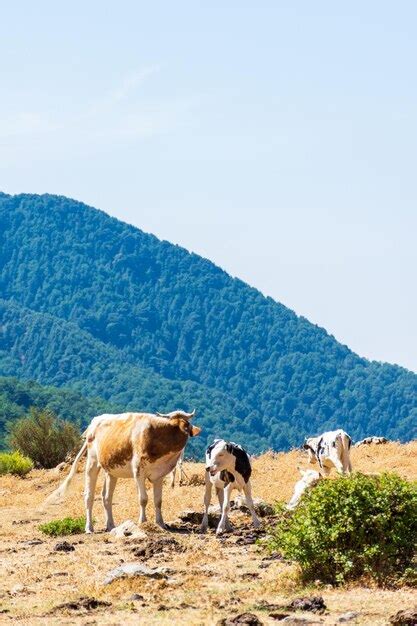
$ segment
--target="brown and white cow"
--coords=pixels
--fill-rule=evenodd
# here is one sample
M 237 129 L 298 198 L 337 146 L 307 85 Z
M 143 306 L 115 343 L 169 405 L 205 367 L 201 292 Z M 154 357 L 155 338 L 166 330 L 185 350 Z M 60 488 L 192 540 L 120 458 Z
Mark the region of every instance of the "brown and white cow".
M 95 417 L 83 435 L 85 441 L 77 456 L 65 481 L 48 499 L 49 504 L 64 496 L 76 472 L 77 464 L 87 451 L 85 478 L 86 533 L 93 532 L 92 512 L 97 478 L 101 467 L 105 473 L 102 496 L 106 519 L 106 529 L 111 530 L 114 526 L 112 510 L 112 500 L 117 478 L 134 477 L 137 486 L 140 505 L 139 523 L 146 522 L 146 507 L 148 499 L 146 488 L 146 478 L 153 484 L 156 524 L 166 529 L 161 512 L 163 478 L 173 470 L 188 439 L 199 434 L 201 429 L 189 423 L 195 412 L 189 413 L 175 411 L 166 417 L 145 413 L 126 413 L 115 415 L 107 414 Z

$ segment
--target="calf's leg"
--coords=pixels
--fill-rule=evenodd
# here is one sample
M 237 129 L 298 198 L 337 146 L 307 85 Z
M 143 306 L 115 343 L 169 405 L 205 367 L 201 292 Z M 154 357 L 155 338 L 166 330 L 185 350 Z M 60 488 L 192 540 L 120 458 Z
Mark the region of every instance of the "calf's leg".
M 228 514 L 230 509 L 230 503 L 232 487 L 232 483 L 229 483 L 224 489 L 224 499 L 223 503 L 222 512 L 219 524 L 216 530 L 216 534 L 220 534 L 224 532 L 230 525 L 228 518 Z
M 201 532 L 204 533 L 207 531 L 208 525 L 208 509 L 210 505 L 211 500 L 212 488 L 212 484 L 210 480 L 209 472 L 206 470 L 205 480 L 205 484 L 204 505 L 205 509 L 201 526 Z
M 256 514 L 253 502 L 251 490 L 251 485 L 250 481 L 248 481 L 243 488 L 247 505 L 249 509 L 251 514 L 254 527 L 257 528 L 261 525 L 258 518 Z
M 106 529 L 108 531 L 112 530 L 115 527 L 112 510 L 112 503 L 114 490 L 117 482 L 117 478 L 106 473 L 105 479 L 103 483 L 102 497 L 103 505 L 105 513 Z
M 157 525 L 166 530 L 166 525 L 163 520 L 161 507 L 162 505 L 162 492 L 163 478 L 154 481 L 153 486 L 154 501 L 155 513 L 155 520 Z
M 84 495 L 86 514 L 86 518 L 85 533 L 93 533 L 93 523 L 92 512 L 93 508 L 95 491 L 99 469 L 97 461 L 87 458 L 85 473 L 85 484 Z

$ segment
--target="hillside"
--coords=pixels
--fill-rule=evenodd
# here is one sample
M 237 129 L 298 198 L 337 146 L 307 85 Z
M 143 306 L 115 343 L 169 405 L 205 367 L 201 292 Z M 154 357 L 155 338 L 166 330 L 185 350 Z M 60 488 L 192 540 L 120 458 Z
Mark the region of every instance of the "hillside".
M 37 528 L 44 521 L 83 514 L 83 471 L 77 473 L 73 489 L 63 503 L 43 511 L 40 506 L 65 475 L 54 470 L 33 470 L 24 480 L 9 475 L 0 477 L 0 504 L 2 511 L 0 546 L 4 575 L 0 583 L 0 621 L 31 626 L 96 623 L 100 624 L 218 624 L 220 619 L 248 611 L 256 614 L 264 625 L 278 623 L 268 616 L 276 605 L 285 604 L 295 596 L 322 595 L 327 607 L 325 615 L 305 614 L 305 618 L 328 626 L 336 624 L 341 615 L 352 611 L 358 614 L 350 623 L 371 626 L 382 626 L 388 624 L 388 617 L 400 609 L 409 608 L 415 604 L 415 590 L 406 587 L 401 589 L 368 588 L 365 582 L 334 589 L 328 585 L 308 588 L 296 586 L 295 565 L 270 556 L 266 549 L 254 543 L 249 516 L 238 512 L 230 513 L 235 532 L 220 539 L 215 539 L 213 530 L 202 536 L 194 524 L 176 521 L 179 514 L 186 509 L 202 510 L 204 487 L 195 483 L 172 489 L 165 484 L 163 496 L 163 510 L 172 532 L 163 532 L 148 521 L 144 528 L 154 552 L 145 560 L 136 552 L 143 541 L 131 538 L 121 540 L 102 532 L 104 517 L 99 495 L 102 477 L 99 478 L 94 514 L 97 531 L 94 535 L 77 535 L 64 538 L 73 546 L 73 551 L 59 552 L 53 549 L 62 538 L 46 537 Z M 306 466 L 306 455 L 296 450 L 289 453 L 267 454 L 254 460 L 253 494 L 271 503 L 277 500 L 288 500 L 298 476 L 297 465 Z M 379 446 L 363 446 L 352 450 L 353 469 L 365 472 L 395 471 L 411 481 L 417 478 L 415 459 L 417 442 L 404 445 L 395 443 Z M 151 567 L 164 566 L 172 571 L 168 580 L 156 580 L 140 577 L 103 586 L 103 580 L 107 572 L 121 563 L 134 561 Z M 138 505 L 134 480 L 121 479 L 115 490 L 114 512 L 116 523 L 137 518 Z M 94 597 L 111 604 L 89 610 L 76 609 L 80 596 Z M 204 464 L 186 463 L 185 468 L 188 477 L 204 475 Z M 149 498 L 149 519 L 154 520 L 153 502 Z M 263 531 L 273 519 L 263 518 Z M 72 608 L 59 607 L 65 602 L 72 602 Z M 135 601 L 132 593 L 140 594 Z
M 204 432 L 197 449 L 213 436 L 223 434 L 241 440 L 254 452 L 270 447 L 280 450 L 300 443 L 305 434 L 336 426 L 345 427 L 356 439 L 374 433 L 402 440 L 416 437 L 417 409 L 417 375 L 397 366 L 370 362 L 359 357 L 321 329 L 202 258 L 112 218 L 99 211 L 63 197 L 26 195 L 10 196 L 0 194 L 0 286 L 2 294 L 0 348 L 0 374 L 36 380 L 44 384 L 71 387 L 88 396 L 101 396 L 108 402 L 146 410 L 169 410 L 178 405 L 190 410 L 196 404 Z

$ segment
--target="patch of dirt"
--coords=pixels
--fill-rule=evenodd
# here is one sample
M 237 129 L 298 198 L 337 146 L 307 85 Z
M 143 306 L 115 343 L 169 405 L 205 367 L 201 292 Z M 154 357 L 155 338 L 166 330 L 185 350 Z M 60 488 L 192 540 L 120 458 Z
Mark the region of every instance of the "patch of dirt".
M 79 599 L 68 602 L 63 603 L 56 606 L 48 613 L 51 614 L 55 614 L 59 612 L 88 612 L 93 611 L 99 609 L 103 609 L 107 607 L 111 606 L 111 602 L 95 599 L 97 598 L 85 597 L 80 597 Z
M 184 552 L 185 548 L 179 544 L 175 538 L 171 537 L 159 537 L 157 538 L 144 541 L 138 546 L 134 547 L 132 550 L 133 555 L 137 558 L 147 560 L 157 555 L 161 555 L 163 553 L 179 553 Z

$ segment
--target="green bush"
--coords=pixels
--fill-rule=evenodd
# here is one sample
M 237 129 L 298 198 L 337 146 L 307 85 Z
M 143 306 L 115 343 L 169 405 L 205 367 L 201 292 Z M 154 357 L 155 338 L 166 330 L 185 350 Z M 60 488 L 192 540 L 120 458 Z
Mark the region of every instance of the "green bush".
M 396 583 L 403 576 L 409 581 L 408 574 L 416 556 L 417 518 L 417 485 L 407 481 L 394 474 L 387 474 L 375 477 L 358 474 L 333 480 L 323 480 L 310 492 L 306 493 L 297 509 L 293 513 L 279 511 L 279 520 L 270 543 L 271 549 L 278 550 L 286 557 L 300 563 L 303 580 L 320 580 L 327 583 L 336 584 L 366 576 L 370 577 L 380 584 Z
M 33 462 L 28 458 L 24 456 L 18 451 L 12 452 L 4 452 L 0 453 L 0 475 L 6 474 L 10 473 L 15 475 L 22 476 L 26 475 L 33 467 Z
M 48 469 L 54 467 L 65 459 L 80 443 L 80 433 L 75 425 L 67 421 L 59 419 L 50 411 L 31 408 L 29 416 L 17 420 L 10 425 L 8 440 L 10 447 L 14 448 L 30 458 L 37 466 Z
M 38 526 L 39 530 L 45 534 L 52 536 L 63 536 L 67 535 L 83 533 L 85 528 L 85 524 L 86 522 L 85 517 L 75 518 L 68 517 L 66 518 L 52 521 Z

